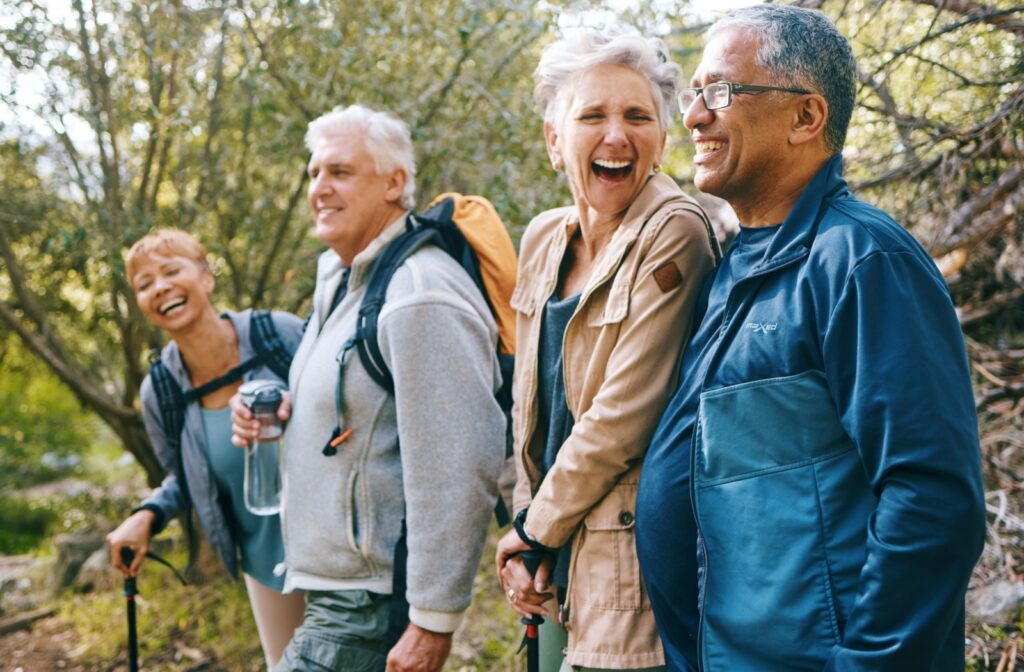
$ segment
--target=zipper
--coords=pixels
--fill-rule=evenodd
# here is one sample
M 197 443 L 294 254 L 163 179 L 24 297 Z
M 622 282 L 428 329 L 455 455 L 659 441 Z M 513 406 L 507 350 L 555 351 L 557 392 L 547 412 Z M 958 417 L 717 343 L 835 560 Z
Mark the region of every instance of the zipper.
M 698 670 L 703 670 L 703 628 L 704 622 L 706 590 L 710 568 L 707 550 L 700 524 L 700 518 L 697 501 L 697 438 L 701 429 L 700 413 L 701 407 L 699 400 L 690 449 L 690 501 L 693 512 L 695 525 L 697 530 L 699 566 L 698 570 L 703 570 L 703 580 L 699 586 L 698 623 L 697 641 L 698 653 Z M 716 357 L 722 344 L 722 336 L 726 331 L 724 323 L 719 329 L 716 337 L 715 350 L 704 373 L 704 383 L 706 385 L 709 375 L 711 361 Z
M 771 261 L 735 283 L 729 293 L 720 326 L 715 337 L 714 349 L 707 361 L 703 375 L 703 380 L 699 394 L 703 393 L 710 379 L 714 368 L 723 353 L 723 344 L 727 333 L 734 333 L 738 322 L 735 317 L 744 311 L 745 305 L 753 301 L 756 293 L 756 286 L 741 299 L 738 291 L 741 286 L 755 282 L 759 285 L 767 275 L 795 264 L 807 256 L 810 251 L 804 246 L 800 246 L 784 258 Z M 698 654 L 698 670 L 704 670 L 704 647 L 703 634 L 706 597 L 710 566 L 706 544 L 701 529 L 697 501 L 697 438 L 701 428 L 700 415 L 701 405 L 698 399 L 697 413 L 691 444 L 690 467 L 691 471 L 690 488 L 690 499 L 698 536 L 699 569 L 703 568 L 703 581 L 701 582 L 698 607 L 699 613 L 697 638 Z

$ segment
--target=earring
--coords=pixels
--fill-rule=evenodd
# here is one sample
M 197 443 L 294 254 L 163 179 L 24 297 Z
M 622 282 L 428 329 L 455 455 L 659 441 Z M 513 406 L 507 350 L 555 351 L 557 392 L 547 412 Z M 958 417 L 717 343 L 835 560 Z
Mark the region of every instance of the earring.
M 653 169 L 653 173 L 657 174 L 661 172 L 661 168 L 660 164 L 654 164 Z

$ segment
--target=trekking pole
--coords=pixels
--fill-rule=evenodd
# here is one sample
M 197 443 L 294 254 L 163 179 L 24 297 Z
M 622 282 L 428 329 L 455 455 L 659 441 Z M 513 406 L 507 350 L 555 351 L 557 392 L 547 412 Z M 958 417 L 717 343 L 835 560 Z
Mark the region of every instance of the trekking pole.
M 126 577 L 124 581 L 124 588 L 123 593 L 126 597 L 127 605 L 128 635 L 128 658 L 129 672 L 139 672 L 135 597 L 138 593 L 135 577 Z M 170 569 L 179 582 L 183 585 L 189 585 L 186 580 L 172 564 L 152 551 L 147 551 L 145 557 L 150 558 Z M 121 559 L 125 567 L 130 567 L 135 557 L 135 550 L 123 545 L 120 550 Z
M 135 596 L 138 594 L 135 577 L 127 576 L 124 581 L 124 593 L 127 603 L 128 633 L 128 658 L 129 672 L 138 672 L 138 649 L 136 619 Z M 135 557 L 134 550 L 126 546 L 121 546 L 121 558 L 124 566 L 130 567 Z
M 523 640 L 520 651 L 525 644 L 527 651 L 527 672 L 539 672 L 539 627 L 544 621 L 543 617 L 534 613 L 527 617 L 522 617 L 521 622 L 526 626 Z M 544 557 L 544 553 L 536 550 L 524 551 L 519 554 L 522 558 L 527 569 L 533 578 Z

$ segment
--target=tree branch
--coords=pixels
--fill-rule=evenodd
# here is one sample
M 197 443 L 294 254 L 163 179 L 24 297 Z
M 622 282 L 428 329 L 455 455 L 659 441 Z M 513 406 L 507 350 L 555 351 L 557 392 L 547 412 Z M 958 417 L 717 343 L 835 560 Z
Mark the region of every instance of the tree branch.
M 1014 400 L 1018 400 L 1024 396 L 1024 384 L 1010 385 L 986 394 L 976 400 L 976 410 L 980 412 L 989 406 L 1000 401 L 1009 399 Z
M 908 157 L 907 165 L 912 168 L 920 165 L 920 159 L 913 148 L 914 143 L 910 133 L 910 127 L 901 117 L 896 103 L 887 86 L 870 74 L 858 67 L 857 71 L 858 79 L 866 86 L 872 90 L 882 103 L 885 115 L 892 119 Z
M 1017 34 L 1024 35 L 1024 21 L 1011 15 L 1024 11 L 1024 7 L 1016 7 L 1005 9 L 998 9 L 994 7 L 969 0 L 912 0 L 917 4 L 926 5 L 979 20 L 996 28 Z
M 18 334 L 24 344 L 45 362 L 62 381 L 67 384 L 80 400 L 102 414 L 123 420 L 137 418 L 137 414 L 133 408 L 124 406 L 116 402 L 100 388 L 93 384 L 49 346 L 45 339 L 39 334 L 29 330 L 18 316 L 14 307 L 4 301 L 0 301 L 0 318 Z
M 262 301 L 274 262 L 282 248 L 284 239 L 290 228 L 293 213 L 305 191 L 306 175 L 305 171 L 300 171 L 300 177 L 289 199 L 287 207 L 282 213 L 279 219 L 269 253 L 264 262 L 252 296 L 253 305 L 259 305 Z
M 977 304 L 957 309 L 960 326 L 965 326 L 986 318 L 1002 310 L 1009 304 L 1019 300 L 1024 296 L 1024 288 L 1018 288 L 997 294 Z
M 247 29 L 256 44 L 262 58 L 267 64 L 268 70 L 274 80 L 278 82 L 287 93 L 291 103 L 295 105 L 308 121 L 312 121 L 316 116 L 303 100 L 301 93 L 293 83 L 282 75 L 279 70 L 275 67 L 274 62 L 265 43 L 260 37 L 247 12 L 244 11 L 244 7 L 239 2 L 239 9 L 244 17 Z
M 1024 168 L 1018 166 L 1005 171 L 995 183 L 985 188 L 976 196 L 956 209 L 949 217 L 944 232 L 941 243 L 929 246 L 929 253 L 934 257 L 941 256 L 957 248 L 988 237 L 1015 217 L 1024 194 L 1021 184 L 1024 177 Z M 995 203 L 1012 193 L 1012 197 L 1008 199 L 1001 210 L 994 209 Z
M 164 82 L 161 70 L 156 61 L 156 49 L 152 33 L 143 21 L 140 11 L 136 10 L 131 12 L 137 23 L 145 48 L 141 50 L 147 66 L 148 87 L 150 95 L 149 116 L 149 132 L 142 167 L 142 174 L 136 197 L 135 210 L 141 214 L 146 204 L 145 197 L 147 193 L 161 132 L 158 122 L 161 115 L 160 111 Z
M 0 226 L 0 255 L 5 263 L 12 290 L 20 308 L 38 332 L 39 336 L 54 353 L 58 357 L 66 361 L 69 357 L 51 327 L 44 311 L 34 298 L 26 285 L 25 277 L 6 233 L 7 226 Z

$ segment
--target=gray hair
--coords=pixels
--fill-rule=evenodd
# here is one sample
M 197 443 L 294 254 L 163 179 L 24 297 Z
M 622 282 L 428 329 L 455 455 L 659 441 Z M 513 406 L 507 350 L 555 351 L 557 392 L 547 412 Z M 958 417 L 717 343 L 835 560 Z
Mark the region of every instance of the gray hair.
M 586 70 L 599 65 L 616 64 L 629 67 L 650 80 L 653 99 L 657 102 L 658 119 L 661 130 L 665 130 L 671 118 L 682 68 L 668 59 L 668 50 L 663 40 L 617 31 L 602 31 L 591 28 L 581 28 L 569 32 L 562 38 L 546 47 L 534 73 L 535 87 L 534 94 L 538 109 L 546 122 L 557 124 L 562 111 L 563 98 L 567 85 Z
M 856 93 L 856 62 L 849 43 L 832 22 L 821 11 L 780 4 L 764 4 L 739 9 L 716 22 L 708 32 L 708 39 L 726 29 L 737 28 L 749 30 L 761 41 L 754 61 L 767 71 L 775 84 L 806 88 L 821 94 L 827 102 L 829 114 L 824 130 L 825 147 L 831 156 L 842 151 L 853 110 Z
M 403 168 L 408 176 L 404 191 L 398 205 L 409 210 L 415 206 L 415 178 L 416 172 L 415 159 L 410 130 L 407 124 L 390 113 L 373 110 L 360 105 L 352 105 L 347 107 L 339 106 L 309 123 L 305 138 L 306 147 L 311 153 L 317 143 L 331 136 L 353 128 L 364 131 L 364 141 L 367 152 L 373 157 L 377 173 L 382 175 L 398 168 Z

